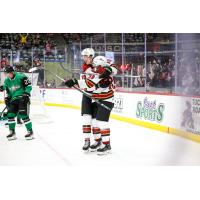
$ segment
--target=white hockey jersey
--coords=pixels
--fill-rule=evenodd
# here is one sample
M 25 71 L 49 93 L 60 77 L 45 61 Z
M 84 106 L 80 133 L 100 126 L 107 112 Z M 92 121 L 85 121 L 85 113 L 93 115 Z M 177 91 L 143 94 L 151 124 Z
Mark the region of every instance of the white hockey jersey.
M 87 92 L 92 93 L 92 98 L 113 102 L 115 84 L 114 83 L 113 75 L 117 74 L 117 70 L 115 66 L 113 65 L 109 66 L 112 70 L 112 74 L 107 78 L 99 78 L 100 74 L 95 72 L 94 68 L 87 68 L 85 71 L 85 73 L 81 74 L 80 79 L 78 82 L 80 88 Z

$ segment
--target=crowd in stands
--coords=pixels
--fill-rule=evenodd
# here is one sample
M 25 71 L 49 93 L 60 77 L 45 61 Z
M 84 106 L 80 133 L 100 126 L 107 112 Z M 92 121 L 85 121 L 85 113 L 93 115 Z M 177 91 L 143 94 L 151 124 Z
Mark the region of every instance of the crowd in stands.
M 159 59 L 153 58 L 149 58 L 148 60 L 147 69 L 147 73 L 145 70 L 144 63 L 140 64 L 133 64 L 135 63 L 122 65 L 118 68 L 119 74 L 129 75 L 127 77 L 129 76 L 129 79 L 131 79 L 131 75 L 134 76 L 141 76 L 139 77 L 133 77 L 132 86 L 130 85 L 131 81 L 129 80 L 129 87 L 144 87 L 145 82 L 145 78 L 146 76 L 146 81 L 148 85 L 148 86 L 155 87 L 166 88 L 170 88 L 174 87 L 175 81 L 175 65 L 173 60 L 171 59 L 166 60 L 161 62 L 161 60 Z M 118 86 L 122 85 L 122 81 L 118 78 Z
M 165 34 L 152 33 L 148 33 L 147 36 L 147 42 L 167 42 L 174 41 L 174 36 L 173 34 L 169 34 L 165 33 Z M 143 43 L 145 39 L 145 35 L 140 33 L 126 33 L 125 36 L 125 42 L 128 43 Z
M 144 42 L 144 34 L 138 33 L 126 33 L 125 36 L 125 43 L 134 43 L 132 42 L 139 43 Z
M 0 34 L 0 60 L 3 60 L 1 64 L 0 69 L 4 68 L 4 61 L 5 60 L 12 60 L 13 63 L 17 63 L 18 64 L 22 61 L 26 62 L 31 63 L 33 58 L 39 58 L 40 60 L 53 61 L 51 62 L 58 61 L 63 61 L 65 56 L 64 55 L 64 49 L 62 50 L 57 49 L 57 45 L 55 41 L 56 34 L 37 34 L 39 33 L 33 34 L 22 34 L 18 33 L 16 34 Z
M 72 34 L 68 33 L 63 33 L 62 36 L 66 42 L 68 44 L 74 42 L 87 42 L 91 40 L 92 40 L 93 43 L 101 43 L 105 41 L 109 43 L 111 42 L 116 43 L 121 43 L 122 41 L 122 35 L 119 33 L 107 33 L 105 34 L 101 33 L 97 34 L 75 33 Z M 147 42 L 165 42 L 174 41 L 174 36 L 172 36 L 169 34 L 164 34 L 150 33 L 152 34 L 147 34 Z M 144 33 L 125 33 L 124 36 L 124 42 L 127 43 L 144 43 Z
M 149 60 L 147 66 L 147 83 L 149 83 L 149 86 L 156 87 L 162 87 L 164 88 L 169 87 L 171 88 L 175 86 L 175 65 L 174 60 L 173 60 L 170 58 L 161 62 L 161 61 L 162 60 L 153 58 L 154 59 Z
M 52 47 L 50 48 L 54 48 L 56 45 L 53 39 L 54 38 L 54 34 L 50 34 L 46 33 L 47 34 L 31 33 L 15 33 L 11 34 L 0 34 L 0 48 L 3 49 L 21 50 L 22 49 L 30 49 L 35 47 L 36 48 L 42 48 L 46 47 L 46 44 L 48 44 Z
M 63 40 L 64 45 L 83 42 L 84 43 L 104 43 L 106 38 L 106 42 L 121 43 L 122 41 L 122 36 L 120 33 L 116 34 L 111 33 L 107 34 L 100 33 L 96 34 L 82 33 L 66 33 L 58 34 L 50 33 L 43 34 L 35 33 L 23 34 L 17 33 L 15 34 L 0 34 L 0 71 L 2 71 L 8 64 L 13 63 L 18 71 L 28 72 L 31 67 L 37 67 L 39 75 L 39 84 L 48 87 L 52 87 L 56 86 L 55 80 L 53 80 L 44 84 L 44 61 L 55 62 L 63 61 L 65 52 L 60 50 L 57 42 L 58 40 L 57 36 Z M 124 40 L 125 60 L 126 64 L 122 65 L 121 55 L 119 51 L 116 53 L 115 58 L 120 57 L 119 62 L 117 60 L 117 64 L 119 71 L 119 75 L 126 75 L 141 76 L 133 78 L 133 81 L 128 81 L 127 86 L 130 87 L 144 87 L 146 76 L 146 83 L 151 87 L 167 88 L 172 89 L 175 85 L 175 58 L 174 53 L 175 44 L 173 43 L 175 36 L 174 34 L 159 34 L 155 33 L 147 34 L 147 50 L 148 52 L 146 73 L 144 65 L 144 34 L 138 33 L 124 33 Z M 197 53 L 193 52 L 185 54 L 178 54 L 177 73 L 178 74 L 176 86 L 186 94 L 200 94 L 200 53 L 197 49 Z M 122 86 L 122 79 L 117 77 L 117 82 L 118 86 Z M 157 52 L 172 51 L 165 54 L 155 55 Z M 187 36 L 183 35 L 180 39 L 184 40 Z M 199 35 L 194 35 L 195 39 L 199 37 Z
M 20 34 L 0 34 L 0 50 L 3 51 L 7 50 L 11 51 L 12 49 L 14 56 L 18 50 L 19 51 L 23 53 L 21 54 L 25 54 L 24 57 L 26 58 L 29 53 L 30 55 L 30 50 L 34 49 L 34 51 L 37 51 L 43 54 L 45 53 L 46 56 L 54 56 L 56 52 L 57 53 L 61 53 L 55 51 L 57 46 L 55 39 L 56 35 L 54 34 L 47 34 L 49 33 L 43 34 L 38 34 L 40 33 L 32 34 L 22 34 L 18 33 Z
M 95 35 L 97 34 L 83 33 L 62 33 L 61 35 L 65 41 L 66 43 L 67 44 L 74 43 L 78 42 L 77 43 L 81 41 L 82 42 L 90 42 L 91 37 L 94 35 Z M 101 35 L 103 35 L 102 33 Z

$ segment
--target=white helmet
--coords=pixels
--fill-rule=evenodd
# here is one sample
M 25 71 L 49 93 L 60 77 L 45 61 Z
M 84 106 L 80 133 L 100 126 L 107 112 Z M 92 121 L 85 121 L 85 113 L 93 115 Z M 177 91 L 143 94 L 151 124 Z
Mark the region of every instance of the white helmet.
M 95 53 L 93 48 L 84 48 L 86 49 L 82 50 L 81 55 L 84 56 L 91 56 L 93 58 Z
M 98 56 L 94 58 L 93 61 L 93 65 L 96 66 L 104 66 L 102 67 L 108 66 L 107 59 L 106 57 L 102 56 Z

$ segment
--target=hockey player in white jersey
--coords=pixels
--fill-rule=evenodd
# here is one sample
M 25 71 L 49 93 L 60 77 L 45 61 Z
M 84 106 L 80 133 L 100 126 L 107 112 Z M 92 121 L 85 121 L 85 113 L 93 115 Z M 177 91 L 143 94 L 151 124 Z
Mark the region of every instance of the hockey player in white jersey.
M 95 122 L 99 130 L 99 134 L 95 135 L 95 143 L 92 145 L 90 145 L 90 149 L 94 150 L 97 149 L 98 154 L 103 154 L 107 153 L 111 150 L 110 139 L 110 135 L 109 120 L 111 111 L 114 105 L 113 102 L 114 92 L 114 88 L 113 86 L 114 84 L 112 76 L 116 74 L 117 70 L 114 65 L 110 65 L 107 63 L 107 59 L 103 56 L 98 56 L 93 59 L 93 66 L 91 70 L 91 75 L 82 79 L 79 80 L 75 79 L 71 79 L 67 81 L 66 80 L 66 85 L 69 87 L 76 85 L 82 89 L 86 90 L 90 94 L 92 98 L 96 99 L 105 105 L 110 108 L 110 110 L 106 109 L 100 105 L 95 102 L 92 103 L 93 120 L 93 124 Z
M 93 109 L 92 100 L 89 98 L 83 95 L 82 98 L 81 108 L 82 122 L 83 123 L 82 128 L 83 133 L 84 137 L 84 144 L 83 149 L 84 151 L 88 151 L 90 146 L 91 131 L 95 134 L 97 133 L 98 135 L 98 130 L 100 130 L 96 127 L 92 127 Z M 84 79 L 89 77 L 91 75 L 93 67 L 92 62 L 93 64 L 93 59 L 95 54 L 94 50 L 91 48 L 85 48 L 81 53 L 82 59 L 84 62 L 81 68 L 82 68 L 82 73 L 84 73 L 80 75 L 80 79 Z M 92 92 L 88 91 L 86 91 L 90 93 Z
M 91 133 L 93 133 L 96 147 L 101 145 L 100 137 L 100 130 L 95 122 L 94 115 L 94 104 L 91 98 L 86 97 L 88 96 L 83 95 L 82 98 L 81 108 L 82 122 L 82 128 L 84 139 L 84 144 L 82 149 L 85 151 L 88 151 L 91 145 L 92 147 L 94 146 L 90 144 L 91 137 Z M 91 48 L 85 48 L 81 53 L 82 59 L 84 63 L 83 64 L 81 67 L 82 69 L 82 74 L 80 74 L 80 80 L 85 80 L 87 77 L 88 79 L 94 74 L 93 67 L 93 60 L 95 53 L 93 49 Z M 85 88 L 85 92 L 86 90 L 88 94 L 91 94 L 92 92 L 93 91 L 88 88 Z M 68 83 L 71 81 L 69 80 L 67 83 Z

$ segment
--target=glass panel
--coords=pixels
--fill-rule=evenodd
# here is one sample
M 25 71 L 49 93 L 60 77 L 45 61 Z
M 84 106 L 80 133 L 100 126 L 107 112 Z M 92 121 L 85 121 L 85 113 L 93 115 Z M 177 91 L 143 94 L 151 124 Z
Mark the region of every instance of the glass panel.
M 144 34 L 140 33 L 125 33 L 124 36 L 123 42 L 124 50 L 123 55 L 124 53 L 124 64 L 121 65 L 120 70 L 121 70 L 124 77 L 123 80 L 124 80 L 124 84 L 122 85 L 125 91 L 144 91 L 145 82 L 144 75 L 145 70 L 144 61 Z
M 177 34 L 177 40 L 178 46 L 177 50 L 178 52 L 177 73 L 177 93 L 180 93 L 186 95 L 200 95 L 200 43 L 200 34 L 194 34 L 189 33 L 185 34 Z
M 162 33 L 164 34 L 147 34 L 147 83 L 149 90 L 149 91 L 158 92 L 172 92 L 174 91 L 175 83 L 175 34 L 166 34 Z
M 56 34 L 50 33 L 40 34 L 36 33 L 32 34 L 9 34 L 0 34 L 0 56 L 1 64 L 0 69 L 2 72 L 6 65 L 10 64 L 15 66 L 16 70 L 28 73 L 30 69 L 35 68 L 37 69 L 31 73 L 32 80 L 34 75 L 38 73 L 38 79 L 36 84 L 42 87 L 64 87 L 64 83 L 49 72 L 50 71 L 59 75 L 64 79 L 72 77 L 79 78 L 82 63 L 81 56 L 81 52 L 84 48 L 93 47 L 97 55 L 101 55 L 109 57 L 116 65 L 118 69 L 118 74 L 115 78 L 119 90 L 128 91 L 139 91 L 160 92 L 175 92 L 183 94 L 200 95 L 200 34 L 147 33 L 146 36 L 147 41 L 145 44 L 145 33 L 123 33 L 74 33 Z M 146 65 L 147 69 L 145 69 L 145 61 L 147 61 Z M 145 45 L 146 43 L 146 54 L 145 51 Z

